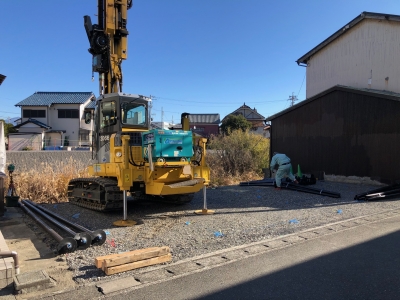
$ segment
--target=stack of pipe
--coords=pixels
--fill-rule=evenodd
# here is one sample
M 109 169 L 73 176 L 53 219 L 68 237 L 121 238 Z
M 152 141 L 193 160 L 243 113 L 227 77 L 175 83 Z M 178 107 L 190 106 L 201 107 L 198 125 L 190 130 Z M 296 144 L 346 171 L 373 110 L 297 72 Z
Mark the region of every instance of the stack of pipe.
M 90 231 L 90 230 L 78 224 L 69 221 L 53 212 L 50 211 L 28 200 L 22 200 L 20 204 L 23 210 L 29 215 L 45 230 L 58 242 L 57 248 L 57 252 L 61 254 L 73 252 L 77 249 L 82 250 L 86 249 L 91 245 L 100 245 L 104 243 L 106 239 L 106 233 L 102 230 Z M 72 237 L 63 238 L 44 222 L 43 219 L 47 220 L 47 222 L 57 227 L 71 236 Z M 71 228 L 82 231 L 80 233 L 71 229 Z
M 400 184 L 394 184 L 396 185 L 387 186 L 359 194 L 355 195 L 354 199 L 357 200 L 367 200 L 365 201 L 372 200 L 378 200 L 384 198 L 396 196 L 400 195 Z
M 316 188 L 307 187 L 297 184 L 290 182 L 282 182 L 281 184 L 281 188 L 284 189 L 291 190 L 308 193 L 337 198 L 341 197 L 340 193 L 325 190 Z M 241 181 L 240 186 L 275 186 L 275 180 L 273 179 L 265 178 L 267 179 L 246 182 L 242 182 Z

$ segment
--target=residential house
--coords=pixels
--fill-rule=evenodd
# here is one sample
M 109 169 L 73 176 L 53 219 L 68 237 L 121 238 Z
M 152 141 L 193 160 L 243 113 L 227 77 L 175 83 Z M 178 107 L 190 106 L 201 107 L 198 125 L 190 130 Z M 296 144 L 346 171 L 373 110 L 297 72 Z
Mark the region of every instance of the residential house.
M 219 133 L 220 115 L 218 114 L 190 114 L 189 116 L 189 120 L 190 128 L 193 132 L 203 137 L 208 137 L 212 135 L 218 135 Z
M 336 85 L 351 86 L 357 88 L 369 88 L 377 90 L 385 90 L 400 93 L 400 62 L 399 58 L 400 30 L 400 16 L 388 14 L 368 12 L 363 12 L 326 39 L 313 48 L 297 60 L 298 65 L 306 66 L 306 98 L 312 97 Z M 312 34 L 311 28 L 307 34 Z
M 196 137 L 210 137 L 211 135 L 215 135 L 219 134 L 219 130 L 220 118 L 219 114 L 189 114 L 189 128 L 194 132 Z M 181 123 L 177 124 L 169 124 L 168 129 L 173 130 L 182 130 L 182 124 Z
M 223 118 L 222 122 L 230 115 L 241 115 L 245 117 L 248 122 L 252 123 L 252 127 L 251 130 L 255 133 L 262 135 L 265 137 L 269 138 L 270 134 L 269 133 L 269 127 L 264 124 L 265 118 L 265 117 L 258 113 L 256 109 L 256 108 L 251 109 L 249 106 L 244 103 L 244 104 L 234 111 Z
M 70 146 L 74 147 L 91 145 L 91 133 L 93 129 L 93 122 L 85 125 L 84 112 L 88 111 L 93 112 L 95 103 L 95 95 L 91 92 L 35 92 L 34 94 L 14 105 L 21 108 L 21 123 L 14 127 L 19 131 L 9 135 L 9 150 L 21 150 L 25 148 L 29 148 L 35 150 L 40 150 L 49 146 L 54 147 Z
M 385 183 L 395 183 L 399 178 L 400 161 L 392 160 L 400 146 L 400 126 L 398 121 L 400 117 L 400 63 L 397 50 L 400 42 L 400 16 L 396 15 L 364 12 L 358 16 L 297 60 L 298 64 L 306 67 L 307 99 L 266 119 L 271 122 L 271 152 L 285 152 L 295 165 L 300 163 L 302 172 L 323 172 L 328 175 L 365 177 Z

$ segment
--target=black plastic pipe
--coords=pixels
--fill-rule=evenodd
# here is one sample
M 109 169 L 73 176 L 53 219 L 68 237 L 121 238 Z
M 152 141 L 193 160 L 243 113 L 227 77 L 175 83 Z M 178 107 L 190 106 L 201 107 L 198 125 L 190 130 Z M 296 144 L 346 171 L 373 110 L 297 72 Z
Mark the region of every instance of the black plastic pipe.
M 76 240 L 70 237 L 64 238 L 63 238 L 45 223 L 35 214 L 21 201 L 21 208 L 33 219 L 47 232 L 58 242 L 57 248 L 57 252 L 60 254 L 70 253 L 76 250 L 77 248 L 77 244 Z
M 86 232 L 81 233 L 77 233 L 73 231 L 69 228 L 65 226 L 53 218 L 37 208 L 36 207 L 25 200 L 20 201 L 25 205 L 32 209 L 37 213 L 48 220 L 50 222 L 69 234 L 71 234 L 72 235 L 74 240 L 76 240 L 78 248 L 76 249 L 83 250 L 87 248 L 91 245 L 92 237 Z
M 341 197 L 340 193 L 328 191 L 320 189 L 302 186 L 302 185 L 292 183 L 282 182 L 281 187 L 283 189 L 296 190 L 296 191 L 326 196 L 330 197 L 339 198 Z M 273 179 L 265 179 L 263 180 L 259 180 L 246 182 L 242 182 L 241 181 L 240 186 L 274 186 L 275 180 Z
M 398 189 L 400 189 L 400 184 L 394 184 L 396 185 L 387 186 L 379 188 L 366 192 L 359 194 L 357 194 L 354 198 L 354 200 L 365 200 L 367 195 L 380 193 L 392 191 Z
M 78 224 L 71 222 L 70 221 L 55 213 L 29 200 L 24 200 L 26 201 L 33 205 L 37 208 L 66 224 L 78 230 L 82 231 L 87 232 L 91 235 L 92 239 L 92 245 L 103 245 L 106 240 L 106 235 L 104 231 L 102 230 L 91 231 L 88 229 Z

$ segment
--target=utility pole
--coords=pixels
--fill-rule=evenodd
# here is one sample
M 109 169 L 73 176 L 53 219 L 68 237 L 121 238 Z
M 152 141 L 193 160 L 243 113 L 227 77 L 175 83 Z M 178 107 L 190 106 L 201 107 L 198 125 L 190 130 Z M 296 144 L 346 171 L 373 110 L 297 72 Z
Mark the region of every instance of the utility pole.
M 292 91 L 292 95 L 288 97 L 290 98 L 288 99 L 290 102 L 290 107 L 294 105 L 294 102 L 298 100 L 297 97 L 297 95 L 296 97 Z

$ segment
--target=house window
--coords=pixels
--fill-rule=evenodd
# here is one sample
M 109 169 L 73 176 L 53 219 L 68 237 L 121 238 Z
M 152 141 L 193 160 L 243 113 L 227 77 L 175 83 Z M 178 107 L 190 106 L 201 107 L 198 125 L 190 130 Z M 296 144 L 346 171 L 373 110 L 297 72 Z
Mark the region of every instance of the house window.
M 44 110 L 32 110 L 24 109 L 23 112 L 23 118 L 45 118 L 46 116 L 46 111 Z
M 58 118 L 75 118 L 73 119 L 79 118 L 79 110 L 77 109 L 59 109 L 58 112 Z
M 203 127 L 197 127 L 193 130 L 196 132 L 204 132 L 205 128 Z

